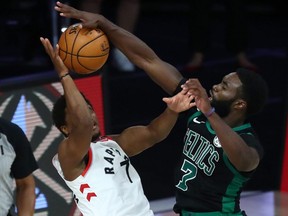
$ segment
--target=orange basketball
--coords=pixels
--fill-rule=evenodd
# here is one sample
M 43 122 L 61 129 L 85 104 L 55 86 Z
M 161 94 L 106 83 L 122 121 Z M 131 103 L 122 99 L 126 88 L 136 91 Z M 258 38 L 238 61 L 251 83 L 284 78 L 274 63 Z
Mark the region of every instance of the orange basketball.
M 102 30 L 98 29 L 89 29 L 84 27 L 80 29 L 78 23 L 69 27 L 62 33 L 60 38 L 58 42 L 59 46 L 59 55 L 68 69 L 77 73 L 82 74 L 88 74 L 96 71 L 100 69 L 104 65 L 108 58 L 110 49 L 109 42 L 107 37 Z

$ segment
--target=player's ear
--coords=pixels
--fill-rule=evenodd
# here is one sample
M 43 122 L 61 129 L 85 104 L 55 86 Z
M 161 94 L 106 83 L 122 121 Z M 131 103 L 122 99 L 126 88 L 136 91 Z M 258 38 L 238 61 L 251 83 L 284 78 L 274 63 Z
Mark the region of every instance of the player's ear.
M 246 109 L 247 107 L 247 102 L 245 100 L 241 99 L 237 99 L 234 104 L 235 109 L 240 109 L 238 110 L 242 109 Z
M 59 127 L 61 128 L 60 129 L 62 133 L 64 133 L 68 138 L 69 133 L 68 128 L 64 125 Z

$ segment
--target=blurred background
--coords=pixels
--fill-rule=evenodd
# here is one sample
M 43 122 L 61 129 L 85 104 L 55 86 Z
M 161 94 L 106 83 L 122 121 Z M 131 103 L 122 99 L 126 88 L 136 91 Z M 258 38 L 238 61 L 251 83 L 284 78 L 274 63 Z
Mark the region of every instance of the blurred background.
M 1 42 L 0 63 L 0 110 L 2 116 L 15 121 L 18 108 L 25 109 L 33 107 L 34 111 L 17 122 L 27 131 L 30 124 L 31 144 L 38 159 L 40 169 L 36 175 L 38 190 L 37 206 L 39 215 L 67 215 L 74 211 L 71 199 L 71 195 L 51 166 L 51 159 L 56 150 L 57 143 L 61 137 L 58 133 L 49 142 L 47 136 L 51 136 L 52 125 L 49 115 L 49 110 L 57 95 L 51 91 L 51 86 L 59 90 L 58 80 L 39 40 L 40 36 L 48 37 L 56 43 L 61 33 L 60 29 L 75 22 L 58 17 L 54 10 L 55 1 L 33 0 L 12 0 L 2 2 L 2 11 L 0 15 L 1 30 L 0 35 Z M 247 11 L 248 45 L 246 55 L 257 67 L 257 73 L 261 73 L 267 81 L 270 89 L 270 96 L 265 109 L 251 120 L 262 142 L 265 152 L 264 158 L 252 181 L 246 187 L 246 191 L 277 191 L 282 190 L 288 192 L 287 161 L 285 157 L 285 144 L 287 157 L 288 142 L 284 140 L 287 133 L 287 107 L 288 103 L 287 72 L 287 46 L 288 34 L 287 13 L 284 6 L 284 0 L 244 0 Z M 226 24 L 225 7 L 221 1 L 217 2 L 212 8 L 212 18 L 210 36 L 210 47 L 205 56 L 205 60 L 202 67 L 191 72 L 182 70 L 191 57 L 193 50 L 189 43 L 194 39 L 189 29 L 190 9 L 188 0 L 143 0 L 134 33 L 152 47 L 161 58 L 177 67 L 187 77 L 198 77 L 206 88 L 210 89 L 213 84 L 219 82 L 223 75 L 233 71 L 238 67 L 234 56 L 226 49 Z M 146 124 L 161 112 L 165 107 L 161 100 L 167 94 L 151 81 L 144 72 L 136 68 L 133 72 L 124 72 L 112 65 L 112 55 L 110 55 L 107 63 L 101 70 L 88 76 L 72 75 L 82 84 L 85 80 L 92 85 L 83 91 L 91 92 L 96 85 L 97 97 L 94 102 L 101 107 L 101 116 L 105 133 L 108 134 L 121 132 L 126 127 L 137 124 Z M 173 196 L 174 192 L 173 171 L 182 149 L 181 144 L 185 126 L 180 120 L 168 138 L 156 146 L 131 159 L 133 164 L 140 174 L 145 192 L 150 201 Z M 113 0 L 107 0 L 103 6 L 103 14 L 114 21 L 117 1 Z M 79 5 L 80 1 L 75 0 L 66 2 L 73 5 Z M 31 121 L 36 115 L 39 121 Z M 38 146 L 43 146 L 40 155 Z M 17 100 L 11 100 L 16 95 Z M 45 140 L 46 145 L 42 145 Z

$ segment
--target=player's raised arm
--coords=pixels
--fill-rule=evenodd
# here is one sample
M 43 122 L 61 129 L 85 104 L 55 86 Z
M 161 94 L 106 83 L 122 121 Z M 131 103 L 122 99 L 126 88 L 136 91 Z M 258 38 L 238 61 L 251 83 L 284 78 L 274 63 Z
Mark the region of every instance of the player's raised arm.
M 67 137 L 59 144 L 58 153 L 59 159 L 65 177 L 68 181 L 74 179 L 81 174 L 84 164 L 83 159 L 87 153 L 90 146 L 92 130 L 93 130 L 93 120 L 91 116 L 91 110 L 83 96 L 79 91 L 76 85 L 70 75 L 68 69 L 64 64 L 58 53 L 59 53 L 59 45 L 53 48 L 49 40 L 41 37 L 40 40 L 50 58 L 59 77 L 64 91 L 64 95 L 58 99 L 53 108 L 53 114 L 57 108 L 59 110 L 64 110 L 65 120 L 61 121 L 54 125 Z M 60 117 L 64 113 L 60 111 L 54 116 Z
M 131 33 L 116 25 L 101 15 L 78 10 L 68 5 L 57 2 L 55 9 L 59 12 L 61 16 L 81 20 L 84 27 L 97 28 L 101 28 L 106 34 L 110 42 L 127 56 L 130 61 L 138 67 L 144 70 L 151 79 L 155 82 L 168 93 L 172 94 L 183 77 L 175 67 L 168 63 L 160 59 L 156 54 L 147 44 Z

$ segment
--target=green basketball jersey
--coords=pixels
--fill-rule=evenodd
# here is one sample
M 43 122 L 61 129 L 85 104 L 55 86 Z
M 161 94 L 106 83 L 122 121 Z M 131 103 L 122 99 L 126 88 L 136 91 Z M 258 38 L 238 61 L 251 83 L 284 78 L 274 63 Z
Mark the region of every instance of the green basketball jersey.
M 181 159 L 176 171 L 175 181 L 176 185 L 176 203 L 174 207 L 174 212 L 180 212 L 183 210 L 194 212 L 218 212 L 233 213 L 242 212 L 239 205 L 240 199 L 240 194 L 244 186 L 254 172 L 238 172 L 230 162 L 222 148 L 217 136 L 215 132 L 212 128 L 209 122 L 203 114 L 194 108 L 189 114 L 187 120 L 187 130 L 183 142 L 183 149 Z M 258 152 L 261 158 L 263 154 L 263 150 L 250 123 L 246 123 L 238 127 L 233 128 L 245 141 L 248 145 L 255 148 Z

